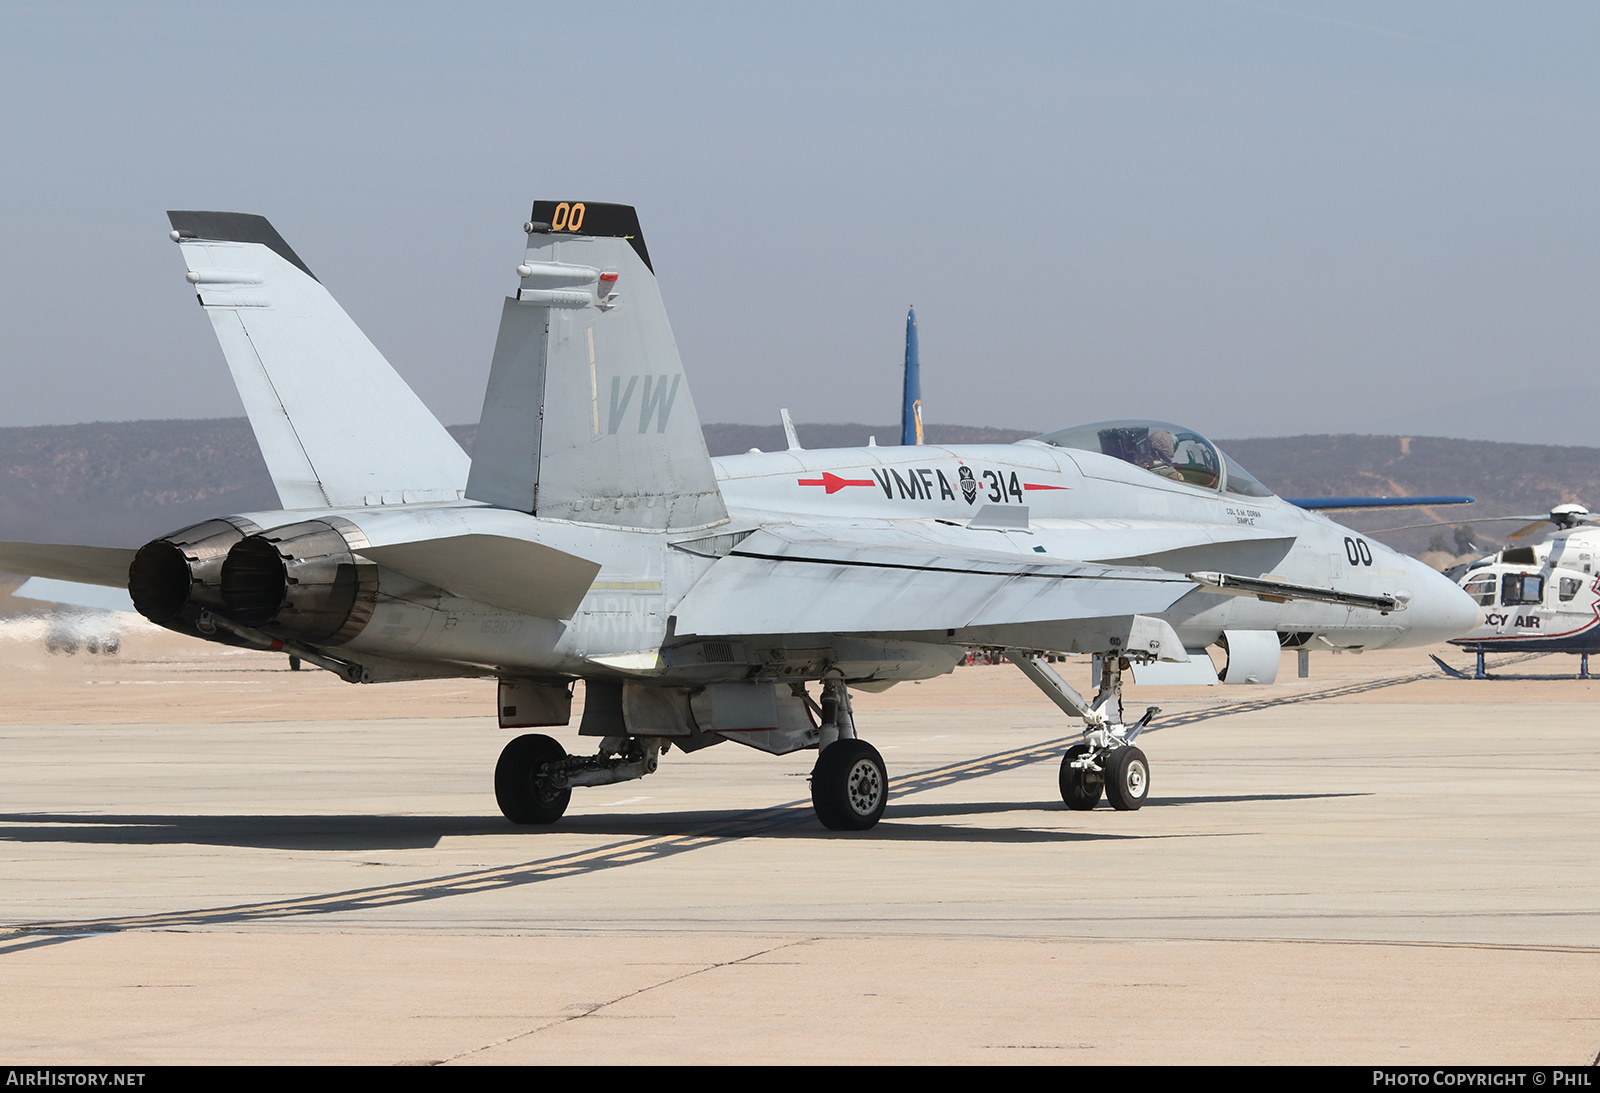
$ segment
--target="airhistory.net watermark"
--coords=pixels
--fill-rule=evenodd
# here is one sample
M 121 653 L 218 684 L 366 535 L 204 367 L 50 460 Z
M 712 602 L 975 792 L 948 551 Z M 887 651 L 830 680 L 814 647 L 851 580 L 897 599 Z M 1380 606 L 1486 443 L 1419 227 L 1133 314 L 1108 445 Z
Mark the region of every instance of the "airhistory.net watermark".
M 136 1087 L 144 1085 L 145 1072 L 59 1069 L 53 1068 L 31 1068 L 27 1069 L 7 1069 L 5 1087 Z

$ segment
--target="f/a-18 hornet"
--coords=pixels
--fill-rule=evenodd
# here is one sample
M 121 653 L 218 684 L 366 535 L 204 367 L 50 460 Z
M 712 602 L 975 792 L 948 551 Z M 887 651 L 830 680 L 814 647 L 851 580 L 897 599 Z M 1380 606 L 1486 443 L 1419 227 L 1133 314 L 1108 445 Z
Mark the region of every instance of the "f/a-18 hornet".
M 1453 583 L 1416 561 L 1277 497 L 1197 431 L 1154 421 L 1116 421 L 1060 430 L 1010 445 L 874 447 L 710 458 L 634 208 L 613 203 L 537 201 L 514 295 L 505 300 L 474 453 L 470 460 L 265 218 L 235 213 L 173 212 L 168 215 L 194 290 L 218 337 L 284 509 L 221 516 L 130 550 L 15 544 L 0 546 L 0 569 L 123 587 L 149 621 L 203 639 L 287 652 L 360 683 L 453 676 L 497 676 L 499 724 L 508 729 L 569 725 L 576 680 L 586 688 L 578 733 L 598 746 L 577 755 L 542 733 L 516 736 L 503 750 L 493 778 L 500 809 L 516 824 L 549 824 L 564 814 L 572 789 L 650 775 L 671 747 L 686 753 L 729 740 L 776 754 L 816 748 L 811 797 L 829 829 L 868 829 L 881 818 L 890 789 L 885 765 L 852 716 L 851 693 L 947 673 L 975 646 L 1001 651 L 1084 730 L 1063 758 L 1059 784 L 1068 807 L 1138 809 L 1149 794 L 1149 761 L 1135 742 L 1151 714 L 1131 723 L 1123 713 L 1124 678 L 1217 680 L 1206 646 L 1226 649 L 1225 683 L 1273 681 L 1283 647 L 1388 648 L 1448 640 L 1477 624 L 1476 605 Z M 1049 653 L 1096 657 L 1099 692 L 1085 698 L 1049 667 Z

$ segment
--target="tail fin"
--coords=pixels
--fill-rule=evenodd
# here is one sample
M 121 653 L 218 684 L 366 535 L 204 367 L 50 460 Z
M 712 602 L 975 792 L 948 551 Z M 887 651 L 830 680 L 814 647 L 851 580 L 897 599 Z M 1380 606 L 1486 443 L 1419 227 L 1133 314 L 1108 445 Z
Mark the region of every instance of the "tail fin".
M 290 509 L 456 499 L 461 496 L 470 464 L 464 452 L 264 217 L 237 213 L 177 211 L 167 213 L 189 271 L 187 276 L 212 322 L 283 506 Z
M 905 353 L 901 445 L 923 445 L 923 429 L 920 393 L 920 370 L 915 312 L 914 307 L 908 310 Z
M 626 205 L 541 201 L 534 204 L 518 294 L 505 301 L 466 496 L 541 516 L 674 531 L 721 522 L 727 516 L 634 208 Z

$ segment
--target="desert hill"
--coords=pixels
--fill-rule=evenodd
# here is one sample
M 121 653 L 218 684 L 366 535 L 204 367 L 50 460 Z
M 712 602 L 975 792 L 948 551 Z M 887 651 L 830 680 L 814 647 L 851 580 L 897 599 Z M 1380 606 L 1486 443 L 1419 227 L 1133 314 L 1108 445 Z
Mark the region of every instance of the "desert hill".
M 245 418 L 0 428 L 0 539 L 130 546 L 212 516 L 276 507 L 275 494 Z M 1224 440 L 1219 444 L 1280 496 L 1468 494 L 1480 498 L 1476 505 L 1424 514 L 1414 509 L 1340 516 L 1340 522 L 1365 530 L 1435 519 L 1540 512 L 1565 500 L 1600 505 L 1600 448 L 1547 446 L 1419 437 L 1338 435 Z M 709 424 L 704 429 L 713 456 L 784 447 L 779 426 Z M 883 444 L 897 437 L 896 425 L 802 424 L 796 427 L 801 443 L 816 448 L 861 445 L 873 434 Z M 1031 431 L 935 424 L 928 428 L 929 443 L 1010 443 Z M 1387 535 L 1386 541 L 1417 554 L 1432 548 L 1455 552 L 1459 545 L 1451 528 Z M 1516 525 L 1492 525 L 1478 532 L 1480 541 L 1491 545 Z M 450 430 L 470 453 L 477 426 L 456 426 Z

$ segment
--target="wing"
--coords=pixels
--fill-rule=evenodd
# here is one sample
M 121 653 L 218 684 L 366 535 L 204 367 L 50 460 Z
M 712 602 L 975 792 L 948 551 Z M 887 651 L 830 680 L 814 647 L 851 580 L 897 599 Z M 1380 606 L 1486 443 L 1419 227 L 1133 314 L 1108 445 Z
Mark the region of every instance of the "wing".
M 1161 612 L 1197 586 L 1182 575 L 1149 568 L 1105 566 L 949 545 L 904 533 L 894 542 L 886 528 L 855 542 L 831 538 L 812 529 L 765 529 L 748 536 L 713 566 L 676 608 L 676 635 L 708 637 L 810 634 L 914 634 L 933 640 L 1069 650 L 1106 630 L 1105 622 Z
M 0 542 L 0 571 L 10 573 L 126 589 L 128 585 L 128 570 L 136 553 L 135 549 L 9 542 Z
M 124 590 L 105 586 L 38 577 L 32 577 L 12 593 L 13 597 L 98 611 L 135 613 L 136 609 L 129 594 Z

